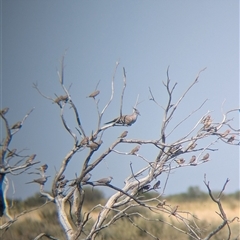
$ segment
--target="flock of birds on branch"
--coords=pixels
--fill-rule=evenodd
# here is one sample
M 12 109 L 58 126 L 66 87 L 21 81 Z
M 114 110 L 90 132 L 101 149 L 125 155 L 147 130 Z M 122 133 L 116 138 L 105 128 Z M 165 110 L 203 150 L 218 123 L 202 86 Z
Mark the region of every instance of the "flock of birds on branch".
M 224 133 L 218 134 L 216 127 L 212 126 L 212 120 L 210 115 L 207 115 L 201 122 L 203 125 L 203 129 L 204 131 L 216 133 L 220 138 L 227 138 L 226 141 L 228 143 L 232 143 L 235 139 L 235 135 L 231 134 L 231 137 L 229 128 Z M 104 124 L 110 124 L 111 126 L 118 125 L 126 126 L 130 126 L 135 123 L 137 119 L 140 114 L 136 108 L 133 108 L 133 113 L 129 115 L 122 115 Z M 89 137 L 85 137 L 80 141 L 80 146 L 84 146 L 89 147 L 92 151 L 96 151 L 103 142 L 100 139 L 97 143 L 95 141 L 97 137 L 92 135 Z M 35 169 L 41 173 L 41 178 L 35 179 L 32 181 L 26 183 L 26 184 L 33 183 L 37 183 L 43 186 L 46 182 L 49 177 L 45 175 L 49 165 L 45 164 L 40 167 Z M 108 185 L 113 178 L 110 175 L 109 177 L 100 179 L 90 183 L 94 186 L 97 185 Z M 63 175 L 59 177 L 57 188 L 64 188 L 69 181 Z M 181 144 L 170 148 L 169 153 L 175 155 L 183 152 Z M 53 103 L 61 104 L 61 102 L 68 102 L 68 95 L 65 96 L 60 96 L 55 99 Z M 8 154 L 6 155 L 6 159 L 14 157 L 16 155 L 17 157 L 17 149 L 8 150 Z M 10 130 L 14 130 L 22 128 L 23 121 L 20 121 L 11 126 Z M 31 165 L 37 154 L 33 154 L 27 158 L 26 163 L 27 167 Z M 87 173 L 80 182 L 83 183 L 88 183 L 91 177 L 91 173 Z M 196 141 L 191 142 L 185 151 L 192 151 L 197 145 Z M 138 145 L 132 149 L 129 154 L 132 155 L 136 155 L 140 148 L 140 145 Z M 196 161 L 197 157 L 193 155 L 188 163 L 191 165 L 196 165 Z M 101 92 L 99 90 L 96 90 L 87 97 L 94 98 Z M 181 165 L 185 163 L 184 158 L 180 158 L 175 160 L 177 164 Z M 200 159 L 203 161 L 208 161 L 210 156 L 208 152 Z M 5 108 L 0 111 L 0 115 L 3 116 L 8 112 L 9 108 Z M 122 139 L 127 137 L 128 131 L 125 131 L 118 137 Z M 153 189 L 158 189 L 160 184 L 160 180 L 154 184 Z M 145 185 L 142 190 L 148 190 L 151 186 Z M 77 182 L 75 179 L 69 186 L 74 186 Z

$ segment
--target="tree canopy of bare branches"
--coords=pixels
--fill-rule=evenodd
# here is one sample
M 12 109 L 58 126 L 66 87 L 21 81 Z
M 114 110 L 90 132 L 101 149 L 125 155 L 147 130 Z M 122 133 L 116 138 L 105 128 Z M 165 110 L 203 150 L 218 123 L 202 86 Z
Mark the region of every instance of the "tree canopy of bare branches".
M 65 86 L 64 71 L 64 56 L 61 62 L 61 69 L 58 73 L 60 85 L 63 91 L 54 97 L 46 96 L 37 84 L 32 85 L 41 96 L 59 106 L 60 117 L 63 127 L 73 139 L 72 147 L 60 161 L 61 165 L 57 171 L 52 184 L 51 194 L 45 191 L 44 186 L 48 178 L 47 172 L 48 166 L 45 164 L 38 168 L 40 178 L 33 179 L 28 183 L 34 183 L 39 186 L 40 192 L 49 202 L 53 202 L 57 209 L 59 221 L 65 233 L 67 239 L 71 240 L 80 239 L 95 239 L 106 228 L 123 218 L 127 219 L 132 225 L 145 233 L 149 238 L 161 239 L 161 232 L 157 237 L 134 222 L 133 216 L 137 216 L 150 223 L 154 221 L 172 226 L 175 230 L 187 235 L 192 239 L 209 239 L 227 225 L 229 232 L 228 240 L 231 235 L 231 222 L 238 220 L 237 216 L 233 219 L 228 219 L 221 202 L 221 195 L 227 184 L 228 180 L 224 184 L 222 191 L 216 199 L 212 194 L 210 186 L 205 177 L 204 181 L 212 201 L 216 203 L 220 211 L 219 216 L 223 221 L 217 229 L 202 236 L 197 226 L 192 224 L 194 217 L 190 212 L 182 210 L 177 206 L 172 206 L 162 199 L 169 180 L 163 183 L 158 179 L 161 174 L 166 173 L 169 179 L 171 171 L 186 167 L 196 167 L 202 164 L 207 164 L 211 159 L 211 152 L 216 151 L 214 145 L 220 141 L 230 146 L 239 146 L 239 129 L 235 129 L 231 124 L 230 114 L 240 109 L 232 109 L 226 112 L 222 112 L 222 119 L 218 121 L 213 121 L 211 113 L 207 112 L 192 124 L 192 129 L 183 136 L 173 142 L 169 141 L 169 136 L 174 134 L 175 130 L 201 108 L 207 102 L 205 101 L 186 117 L 181 120 L 172 128 L 168 128 L 175 115 L 176 111 L 187 94 L 200 80 L 200 75 L 205 69 L 201 69 L 193 81 L 177 101 L 173 103 L 174 91 L 178 83 L 171 83 L 169 75 L 169 69 L 167 69 L 167 79 L 163 84 L 168 96 L 166 106 L 161 106 L 149 87 L 150 100 L 149 104 L 156 104 L 163 113 L 163 118 L 161 122 L 159 138 L 150 140 L 142 139 L 128 139 L 128 131 L 124 131 L 106 148 L 102 147 L 106 131 L 122 126 L 130 128 L 138 123 L 138 118 L 141 113 L 138 95 L 132 113 L 123 113 L 123 104 L 125 89 L 127 85 L 126 71 L 123 67 L 123 87 L 121 93 L 119 115 L 115 116 L 106 123 L 101 120 L 111 104 L 115 94 L 115 75 L 119 65 L 117 61 L 111 83 L 111 93 L 108 101 L 104 107 L 100 109 L 98 100 L 101 96 L 101 91 L 96 88 L 88 97 L 94 100 L 98 116 L 96 129 L 90 133 L 86 132 L 85 123 L 81 119 L 81 113 L 73 100 L 69 89 Z M 10 149 L 10 144 L 13 137 L 18 132 L 33 109 L 20 121 L 10 127 L 7 118 L 7 107 L 0 112 L 2 120 L 5 124 L 6 134 L 1 146 L 0 191 L 0 216 L 6 215 L 10 219 L 0 227 L 6 230 L 25 213 L 14 217 L 9 215 L 6 195 L 8 174 L 21 174 L 29 170 L 39 162 L 35 160 L 35 154 L 28 156 L 23 156 L 16 150 Z M 134 155 L 146 164 L 141 170 L 135 171 L 132 163 L 130 164 L 131 174 L 124 181 L 124 186 L 120 188 L 111 183 L 114 176 L 105 176 L 101 179 L 92 180 L 92 172 L 105 158 L 113 153 L 125 158 Z M 87 212 L 83 209 L 85 192 L 83 186 L 95 187 L 100 186 L 113 189 L 114 193 L 108 199 L 105 204 L 98 204 Z M 73 156 L 81 150 L 85 152 L 85 156 L 82 160 L 82 165 L 77 176 L 73 175 L 71 179 L 66 179 L 64 175 Z M 171 223 L 162 220 L 158 217 L 152 218 L 134 210 L 138 206 L 157 216 L 161 214 L 176 218 L 188 231 L 175 226 Z M 140 149 L 147 145 L 158 151 L 154 159 L 139 154 Z M 70 128 L 65 117 L 65 108 L 69 106 L 75 117 L 75 129 Z M 120 152 L 117 147 L 124 144 L 133 146 L 130 152 Z M 142 193 L 157 192 L 156 196 L 146 199 L 142 197 Z M 51 239 L 56 238 L 43 233 L 35 238 L 35 240 L 45 236 Z M 206 146 L 200 149 L 198 143 L 204 139 Z M 68 210 L 69 203 L 71 207 L 70 218 Z M 97 213 L 96 219 L 91 216 Z M 146 116 L 140 116 L 147 121 Z M 132 210 L 130 215 L 129 210 Z

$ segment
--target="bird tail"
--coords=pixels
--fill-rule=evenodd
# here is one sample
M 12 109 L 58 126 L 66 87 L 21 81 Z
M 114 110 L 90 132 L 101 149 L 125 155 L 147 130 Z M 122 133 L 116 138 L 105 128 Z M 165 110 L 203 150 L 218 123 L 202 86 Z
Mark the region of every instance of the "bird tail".
M 29 184 L 34 182 L 32 181 L 28 182 L 24 184 Z
M 104 123 L 105 124 L 109 124 L 114 122 L 115 121 L 111 121 Z
M 105 123 L 106 124 L 114 123 L 119 121 L 120 117 L 116 118 L 110 121 Z

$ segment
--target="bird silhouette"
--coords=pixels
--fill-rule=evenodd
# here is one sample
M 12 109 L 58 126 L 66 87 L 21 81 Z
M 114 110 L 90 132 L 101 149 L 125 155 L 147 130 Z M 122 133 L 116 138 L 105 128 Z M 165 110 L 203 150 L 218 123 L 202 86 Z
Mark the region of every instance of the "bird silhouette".
M 29 157 L 26 161 L 26 164 L 31 164 L 35 158 L 36 156 L 36 154 L 33 154 L 30 156 Z
M 47 180 L 50 176 L 44 176 L 44 177 L 36 179 L 35 179 L 32 181 L 25 183 L 28 184 L 33 183 L 37 183 L 41 185 L 44 185 L 45 184 Z
M 206 129 L 210 128 L 210 127 L 212 123 L 212 119 L 209 119 L 208 121 L 204 123 L 204 128 Z
M 100 146 L 103 142 L 101 139 L 99 142 L 93 142 L 87 145 L 87 147 L 89 147 L 92 151 L 96 151 Z
M 58 185 L 59 188 L 64 188 L 69 181 L 70 180 L 65 179 L 65 180 L 59 182 Z
M 89 142 L 89 138 L 87 137 L 85 137 L 81 140 L 80 145 L 82 146 L 87 145 Z
M 173 206 L 171 213 L 171 215 L 175 215 L 177 211 L 178 207 L 178 205 L 174 207 Z
M 171 152 L 169 153 L 176 154 L 182 152 L 182 145 L 181 144 L 171 147 L 169 151 Z
M 42 165 L 41 167 L 37 168 L 36 169 L 44 173 L 45 173 L 48 167 L 48 165 L 46 164 Z
M 158 180 L 153 186 L 153 188 L 154 190 L 159 189 L 160 185 L 160 180 Z
M 221 138 L 222 136 L 223 138 L 227 136 L 230 132 L 230 130 L 228 129 L 223 133 L 221 134 Z
M 233 135 L 229 138 L 228 138 L 227 142 L 230 143 L 232 143 L 235 139 L 235 135 Z
M 151 187 L 151 186 L 152 185 L 149 184 L 145 185 L 139 188 L 138 190 L 138 194 L 142 194 L 147 192 Z
M 203 161 L 207 161 L 208 160 L 210 155 L 208 154 L 210 153 L 206 153 L 203 157 L 202 159 Z
M 212 116 L 208 115 L 200 122 L 204 124 L 204 123 L 208 122 L 211 118 L 211 117 Z
M 10 158 L 11 157 L 16 153 L 17 149 L 11 149 L 13 150 L 9 151 L 6 157 L 6 158 Z
M 192 164 L 196 161 L 196 157 L 197 156 L 193 155 L 190 160 L 189 163 Z
M 139 151 L 140 147 L 140 145 L 138 145 L 132 149 L 130 153 L 130 154 L 134 155 Z
M 64 95 L 62 95 L 58 97 L 54 100 L 54 103 L 60 104 L 61 100 L 62 101 L 66 103 L 68 100 L 68 96 L 66 95 L 62 96 Z
M 118 137 L 121 138 L 125 138 L 127 136 L 128 132 L 129 131 L 125 131 Z
M 14 124 L 11 128 L 12 129 L 20 129 L 22 127 L 22 123 L 23 122 L 19 121 L 18 122 Z
M 4 115 L 8 112 L 9 108 L 7 107 L 1 110 L 0 111 L 0 115 Z
M 182 164 L 186 161 L 182 158 L 175 160 L 180 166 Z
M 87 97 L 91 98 L 95 98 L 100 92 L 101 91 L 97 90 L 93 92 Z
M 130 126 L 134 123 L 136 122 L 138 115 L 140 115 L 140 112 L 135 108 L 132 109 L 134 110 L 133 113 L 130 115 L 124 115 L 116 118 L 110 121 L 105 123 L 106 124 L 112 123 L 117 124 Z
M 187 150 L 193 150 L 197 145 L 197 143 L 193 142 L 192 144 L 191 142 L 187 148 Z
M 103 184 L 108 184 L 112 181 L 113 177 L 109 176 L 108 178 L 103 178 L 96 181 L 94 182 L 98 183 Z

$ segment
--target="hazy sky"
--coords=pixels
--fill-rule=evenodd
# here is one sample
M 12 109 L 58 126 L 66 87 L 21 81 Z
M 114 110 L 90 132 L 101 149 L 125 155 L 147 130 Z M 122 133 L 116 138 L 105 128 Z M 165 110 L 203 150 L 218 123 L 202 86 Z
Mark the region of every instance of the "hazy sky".
M 36 82 L 43 93 L 52 97 L 63 94 L 58 81 L 57 70 L 60 66 L 60 60 L 66 49 L 64 78 L 66 86 L 71 86 L 70 93 L 78 108 L 83 126 L 88 135 L 97 128 L 97 111 L 93 100 L 85 97 L 94 90 L 99 80 L 99 106 L 101 110 L 110 98 L 111 90 L 111 82 L 116 61 L 120 61 L 115 80 L 115 92 L 114 99 L 103 118 L 103 123 L 119 115 L 120 98 L 122 86 L 122 68 L 125 67 L 127 74 L 127 84 L 123 108 L 124 114 L 131 113 L 138 94 L 142 103 L 138 106 L 141 115 L 131 128 L 121 127 L 105 132 L 100 152 L 104 152 L 123 130 L 129 130 L 128 138 L 158 139 L 162 120 L 162 110 L 149 100 L 150 95 L 148 90 L 150 86 L 157 101 L 162 105 L 166 104 L 166 92 L 162 83 L 166 78 L 166 69 L 170 66 L 169 72 L 172 83 L 178 82 L 174 98 L 175 102 L 193 81 L 200 70 L 207 67 L 200 77 L 199 81 L 183 101 L 174 118 L 175 125 L 208 99 L 206 103 L 187 123 L 182 125 L 168 140 L 170 144 L 188 132 L 203 115 L 210 111 L 215 122 L 221 121 L 222 117 L 221 109 L 223 102 L 225 111 L 239 107 L 239 1 L 193 1 L 189 0 L 177 1 L 65 1 L 58 0 L 46 1 L 22 1 L 1 1 L 1 100 L 0 104 L 1 108 L 8 106 L 10 110 L 7 114 L 10 124 L 17 122 L 34 106 L 35 109 L 25 122 L 22 128 L 13 139 L 10 148 L 17 148 L 22 155 L 37 154 L 37 160 L 49 165 L 48 174 L 53 176 L 60 166 L 61 161 L 71 148 L 74 141 L 63 127 L 59 115 L 59 108 L 39 95 L 32 85 Z M 205 172 L 213 189 L 219 190 L 227 178 L 231 178 L 225 192 L 233 192 L 239 189 L 239 146 L 225 146 L 220 141 L 213 146 L 219 151 L 211 152 L 211 161 L 197 167 L 188 167 L 175 170 L 171 173 L 165 194 L 171 194 L 186 191 L 189 186 L 199 186 L 202 190 L 206 190 L 203 184 L 203 177 Z M 123 157 L 114 153 L 103 161 L 93 173 L 92 180 L 111 175 L 115 178 L 111 183 L 122 188 L 124 179 L 131 173 L 129 165 L 131 160 L 134 170 L 144 167 L 144 162 L 136 157 Z M 15 192 L 9 191 L 11 197 L 26 197 L 39 190 L 36 184 L 25 185 L 26 181 L 39 177 L 25 173 L 17 176 L 7 176 L 14 182 Z M 89 150 L 87 149 L 74 156 L 65 175 L 70 179 L 79 173 L 82 162 Z M 139 153 L 150 160 L 156 157 L 156 149 L 142 146 Z M 76 127 L 71 110 L 66 110 L 66 118 L 72 130 Z M 238 114 L 232 114 L 234 128 L 239 128 Z M 128 146 L 124 145 L 116 149 L 128 152 L 134 145 Z M 5 130 L 1 121 L 1 140 L 4 136 Z M 50 191 L 52 176 L 47 183 L 46 189 Z M 202 141 L 200 147 L 206 147 L 209 142 Z M 167 176 L 163 174 L 159 178 L 163 183 Z M 95 157 L 101 154 L 96 152 Z M 172 129 L 173 123 L 168 131 Z

